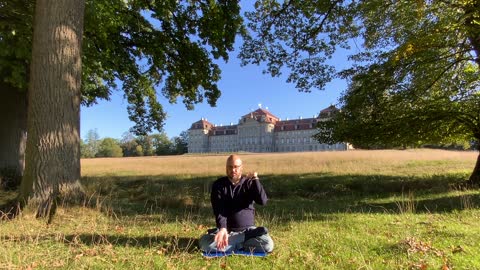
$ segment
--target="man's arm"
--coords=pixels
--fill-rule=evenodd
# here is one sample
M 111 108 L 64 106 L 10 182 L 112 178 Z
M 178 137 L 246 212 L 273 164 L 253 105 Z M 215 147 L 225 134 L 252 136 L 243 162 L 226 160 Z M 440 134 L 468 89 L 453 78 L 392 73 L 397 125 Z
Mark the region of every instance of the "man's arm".
M 222 193 L 222 188 L 218 180 L 212 185 L 211 200 L 212 207 L 214 214 L 217 228 L 221 229 L 223 228 L 227 229 L 227 219 L 224 212 L 224 204 L 222 201 L 223 194 Z
M 255 202 L 256 203 L 260 205 L 265 205 L 267 202 L 267 196 L 265 191 L 259 180 L 257 172 L 246 174 L 249 179 L 248 181 L 252 181 L 248 184 L 250 184 L 250 190 L 252 193 L 253 198 Z
M 224 214 L 224 205 L 222 202 L 222 188 L 219 181 L 216 181 L 212 186 L 211 198 L 211 202 L 216 222 L 216 225 L 219 230 L 216 234 L 214 239 L 217 245 L 217 250 L 224 250 L 227 245 L 228 247 L 227 219 Z

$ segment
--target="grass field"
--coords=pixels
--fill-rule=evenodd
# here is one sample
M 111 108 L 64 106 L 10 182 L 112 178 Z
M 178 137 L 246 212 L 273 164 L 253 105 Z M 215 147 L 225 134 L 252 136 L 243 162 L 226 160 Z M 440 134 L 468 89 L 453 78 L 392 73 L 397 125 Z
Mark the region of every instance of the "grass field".
M 463 184 L 473 169 L 478 153 L 435 150 L 364 151 L 242 155 L 245 171 L 257 171 L 270 199 L 266 207 L 257 207 L 257 224 L 267 226 L 276 244 L 274 252 L 265 258 L 243 257 L 229 257 L 209 260 L 202 258 L 195 242 L 214 222 L 209 200 L 209 190 L 211 182 L 225 174 L 225 155 L 213 155 L 103 159 L 82 159 L 82 181 L 90 199 L 85 205 L 89 206 L 61 207 L 51 225 L 46 225 L 45 220 L 36 220 L 28 210 L 17 219 L 0 221 L 0 269 L 442 269 L 480 269 L 480 191 L 463 189 Z

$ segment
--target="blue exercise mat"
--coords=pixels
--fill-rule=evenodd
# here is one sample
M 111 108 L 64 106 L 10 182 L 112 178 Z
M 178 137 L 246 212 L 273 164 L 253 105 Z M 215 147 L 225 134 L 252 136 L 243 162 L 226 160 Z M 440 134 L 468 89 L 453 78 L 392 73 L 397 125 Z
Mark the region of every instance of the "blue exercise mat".
M 259 257 L 265 257 L 269 254 L 265 252 L 259 252 L 239 251 L 229 251 L 227 252 L 202 252 L 202 255 L 207 258 L 213 258 L 229 256 L 234 255 L 250 256 Z

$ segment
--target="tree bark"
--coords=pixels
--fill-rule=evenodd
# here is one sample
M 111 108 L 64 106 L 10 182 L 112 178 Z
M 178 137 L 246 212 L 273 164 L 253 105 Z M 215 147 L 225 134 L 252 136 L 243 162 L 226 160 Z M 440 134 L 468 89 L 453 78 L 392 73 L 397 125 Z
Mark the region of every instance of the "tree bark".
M 32 58 L 28 96 L 28 115 L 27 119 L 28 133 L 26 149 L 25 172 L 21 183 L 20 198 L 22 204 L 38 203 L 37 217 L 53 216 L 60 198 L 70 200 L 82 195 L 83 193 L 80 183 L 80 125 L 81 53 L 85 0 L 37 0 L 35 10 Z
M 480 185 L 480 150 L 477 159 L 476 164 L 472 173 L 468 181 L 471 186 L 479 187 Z
M 20 183 L 20 178 L 23 174 L 24 166 L 24 159 L 26 138 L 27 116 L 26 90 L 17 89 L 6 84 L 0 83 L 0 152 L 0 177 L 2 172 L 11 171 L 18 179 L 18 183 L 14 183 L 17 187 Z

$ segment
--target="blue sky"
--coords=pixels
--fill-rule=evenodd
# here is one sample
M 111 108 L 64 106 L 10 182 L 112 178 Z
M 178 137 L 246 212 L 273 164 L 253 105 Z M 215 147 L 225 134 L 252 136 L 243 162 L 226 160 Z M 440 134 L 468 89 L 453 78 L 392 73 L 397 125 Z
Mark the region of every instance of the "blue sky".
M 286 83 L 287 71 L 282 76 L 273 78 L 268 74 L 263 74 L 261 66 L 251 65 L 240 67 L 240 61 L 237 57 L 241 44 L 241 38 L 237 36 L 236 50 L 230 53 L 228 64 L 222 61 L 217 62 L 222 70 L 222 77 L 218 84 L 222 94 L 214 108 L 205 103 L 196 105 L 194 110 L 188 111 L 180 100 L 175 104 L 169 104 L 168 100 L 161 96 L 161 90 L 157 91 L 159 99 L 168 115 L 164 126 L 164 130 L 170 138 L 178 135 L 183 131 L 188 130 L 193 123 L 203 118 L 216 125 L 227 125 L 231 123 L 236 124 L 241 116 L 259 108 L 260 103 L 263 109 L 267 108 L 271 113 L 283 120 L 287 118 L 292 119 L 301 117 L 306 118 L 312 117 L 328 106 L 336 104 L 341 93 L 345 90 L 347 85 L 345 81 L 336 80 L 328 84 L 323 91 L 314 89 L 309 93 L 298 92 L 293 84 Z M 112 94 L 110 102 L 102 101 L 91 107 L 81 107 L 81 135 L 83 139 L 89 130 L 96 129 L 101 138 L 110 137 L 118 139 L 134 125 L 128 118 L 127 103 L 121 91 L 117 91 Z M 347 51 L 339 50 L 329 62 L 339 69 L 347 68 L 346 55 Z M 253 2 L 242 7 L 243 11 L 253 10 Z
M 236 56 L 239 51 L 231 52 L 229 63 L 220 62 L 222 77 L 218 84 L 222 93 L 215 107 L 210 107 L 206 102 L 196 105 L 194 110 L 188 111 L 180 100 L 175 104 L 170 104 L 158 91 L 160 99 L 168 116 L 165 122 L 164 130 L 170 138 L 178 135 L 183 131 L 189 129 L 191 124 L 203 118 L 216 125 L 223 125 L 236 124 L 241 116 L 259 108 L 259 104 L 281 119 L 308 118 L 313 116 L 332 104 L 336 104 L 340 93 L 346 89 L 346 81 L 336 80 L 328 84 L 324 91 L 313 89 L 310 93 L 297 92 L 293 84 L 286 83 L 286 74 L 280 77 L 272 78 L 269 74 L 262 74 L 262 67 L 254 65 L 240 67 L 240 61 Z M 81 107 L 81 135 L 83 139 L 89 130 L 96 129 L 101 138 L 109 137 L 120 139 L 123 133 L 128 131 L 134 124 L 128 119 L 127 104 L 121 91 L 114 91 L 110 101 L 102 101 L 91 107 Z M 338 54 L 332 61 L 337 62 L 336 66 L 344 66 L 344 56 Z

